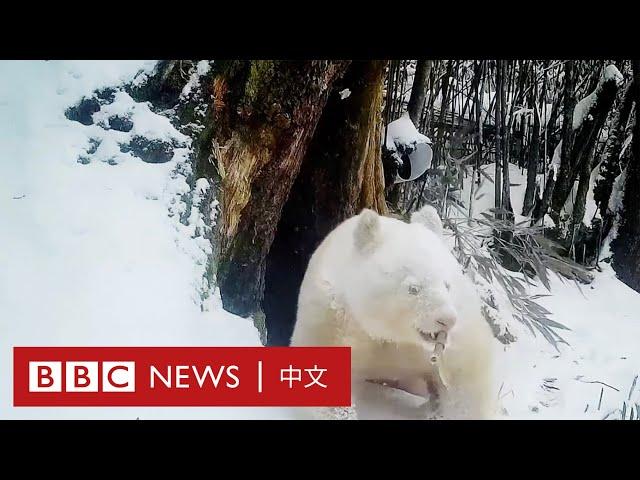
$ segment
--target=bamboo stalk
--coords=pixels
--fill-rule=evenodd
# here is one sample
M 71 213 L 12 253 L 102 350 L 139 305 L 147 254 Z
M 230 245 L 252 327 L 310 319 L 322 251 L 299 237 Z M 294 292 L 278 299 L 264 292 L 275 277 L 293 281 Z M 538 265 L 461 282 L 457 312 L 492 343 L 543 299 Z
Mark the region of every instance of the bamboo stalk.
M 435 364 L 439 363 L 441 357 L 444 350 L 447 338 L 447 332 L 443 331 L 439 331 L 436 337 L 436 341 L 433 353 L 430 358 L 431 364 Z

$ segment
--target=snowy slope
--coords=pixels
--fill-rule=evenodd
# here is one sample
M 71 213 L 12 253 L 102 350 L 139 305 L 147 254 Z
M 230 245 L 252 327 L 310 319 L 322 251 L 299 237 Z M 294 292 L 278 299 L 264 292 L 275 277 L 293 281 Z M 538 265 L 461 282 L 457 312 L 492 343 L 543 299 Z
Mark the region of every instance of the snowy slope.
M 0 62 L 0 354 L 0 418 L 288 418 L 286 409 L 224 408 L 80 408 L 44 409 L 12 407 L 12 347 L 46 345 L 175 346 L 260 345 L 258 332 L 249 320 L 236 317 L 222 310 L 217 292 L 208 292 L 202 278 L 208 244 L 196 234 L 197 214 L 186 227 L 177 221 L 182 208 L 180 194 L 188 190 L 185 175 L 190 141 L 173 128 L 166 118 L 153 113 L 146 104 L 137 104 L 122 91 L 110 107 L 116 113 L 127 111 L 133 114 L 134 129 L 128 133 L 102 129 L 96 124 L 87 126 L 65 119 L 64 110 L 98 87 L 117 85 L 132 78 L 140 69 L 151 70 L 154 61 L 5 62 Z M 117 141 L 137 133 L 153 138 L 170 138 L 183 143 L 170 162 L 152 165 L 118 150 Z M 90 137 L 102 141 L 89 164 L 78 163 L 78 158 L 90 148 Z M 206 302 L 201 301 L 204 292 L 213 294 Z M 199 181 L 198 189 L 207 188 L 206 181 Z
M 582 287 L 584 295 L 572 284 L 562 284 L 556 279 L 551 286 L 552 295 L 539 301 L 553 313 L 553 319 L 569 327 L 571 331 L 561 333 L 570 346 L 561 345 L 558 352 L 541 338 L 534 339 L 524 331 L 517 342 L 506 347 L 501 361 L 508 366 L 500 396 L 508 418 L 586 419 L 620 418 L 620 410 L 627 402 L 627 419 L 630 406 L 640 404 L 640 384 L 632 389 L 634 380 L 640 373 L 640 325 L 637 314 L 640 310 L 640 295 L 616 279 L 610 266 L 604 264 L 604 271 L 598 274 L 591 285 Z M 543 288 L 537 288 L 538 293 L 549 293 Z
M 559 345 L 559 352 L 539 335 L 535 338 L 526 327 L 514 320 L 509 325 L 509 330 L 516 333 L 517 341 L 506 346 L 496 342 L 496 353 L 499 365 L 496 381 L 497 394 L 504 410 L 497 418 L 591 419 L 620 418 L 620 410 L 626 401 L 626 417 L 629 417 L 630 407 L 640 403 L 640 384 L 631 389 L 640 370 L 640 295 L 615 278 L 614 272 L 608 263 L 600 262 L 603 272 L 594 272 L 595 278 L 591 285 L 581 286 L 581 290 L 572 282 L 562 282 L 554 275 L 550 275 L 551 291 L 538 284 L 529 293 L 550 295 L 537 301 L 552 313 L 551 318 L 572 330 L 559 332 L 569 345 Z M 526 173 L 514 165 L 510 165 L 510 182 L 518 186 L 512 187 L 511 199 L 517 222 L 525 218 L 520 215 L 526 187 Z M 483 182 L 476 194 L 475 214 L 493 207 L 493 184 L 483 178 Z M 470 184 L 467 177 L 461 197 L 468 203 Z M 494 164 L 483 167 L 489 176 L 493 178 Z M 589 195 L 587 209 L 594 213 L 593 196 Z

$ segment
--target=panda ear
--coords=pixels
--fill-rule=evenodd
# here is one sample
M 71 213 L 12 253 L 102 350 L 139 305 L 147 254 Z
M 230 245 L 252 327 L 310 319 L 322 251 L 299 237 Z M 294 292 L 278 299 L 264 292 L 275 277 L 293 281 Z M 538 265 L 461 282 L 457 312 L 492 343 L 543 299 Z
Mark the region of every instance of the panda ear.
M 411 216 L 411 223 L 416 223 L 421 224 L 441 237 L 442 235 L 443 228 L 441 219 L 437 212 L 435 208 L 429 205 L 426 205 L 421 209 L 415 212 Z
M 380 234 L 380 221 L 379 216 L 375 211 L 368 209 L 363 209 L 361 213 L 358 216 L 357 223 L 354 234 L 354 241 L 357 251 L 366 252 L 373 250 L 378 242 Z

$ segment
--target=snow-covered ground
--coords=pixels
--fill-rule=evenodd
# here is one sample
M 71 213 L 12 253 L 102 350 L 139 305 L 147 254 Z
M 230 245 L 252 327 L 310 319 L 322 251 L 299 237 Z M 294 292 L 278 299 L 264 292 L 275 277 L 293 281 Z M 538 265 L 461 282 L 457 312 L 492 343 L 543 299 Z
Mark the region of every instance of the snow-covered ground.
M 194 208 L 186 226 L 177 220 L 185 208 L 180 195 L 189 191 L 185 178 L 188 168 L 189 140 L 173 128 L 168 121 L 120 91 L 114 103 L 94 117 L 97 124 L 104 112 L 130 114 L 134 125 L 131 132 L 120 132 L 66 120 L 64 110 L 97 88 L 117 85 L 129 80 L 140 70 L 150 70 L 155 62 L 79 62 L 0 62 L 0 418 L 291 418 L 294 412 L 283 408 L 12 408 L 12 347 L 46 345 L 260 345 L 258 332 L 250 321 L 229 314 L 221 308 L 219 295 L 202 282 L 208 244 L 201 236 L 203 222 Z M 509 326 L 518 339 L 509 345 L 495 344 L 500 371 L 495 381 L 503 409 L 500 418 L 615 418 L 626 400 L 628 407 L 640 401 L 640 385 L 629 395 L 635 377 L 640 373 L 640 295 L 618 281 L 608 264 L 601 263 L 604 269 L 582 292 L 572 283 L 563 283 L 551 276 L 551 296 L 537 300 L 553 313 L 552 318 L 572 329 L 561 333 L 570 346 L 560 345 L 558 352 L 541 337 L 533 337 L 527 328 L 515 322 Z M 177 142 L 173 160 L 160 164 L 148 164 L 117 147 L 135 134 Z M 511 169 L 512 195 L 514 210 L 520 213 L 526 180 L 516 166 Z M 476 214 L 492 205 L 493 185 L 486 183 L 476 195 L 486 194 L 473 207 Z M 77 162 L 92 147 L 91 138 L 101 142 L 87 164 Z M 201 179 L 191 200 L 197 204 L 208 185 Z M 531 293 L 550 293 L 538 285 Z
M 619 281 L 608 264 L 604 264 L 604 271 L 596 274 L 592 285 L 582 287 L 582 294 L 573 283 L 562 283 L 556 279 L 551 279 L 551 295 L 538 301 L 553 314 L 552 318 L 572 330 L 560 332 L 569 345 L 559 345 L 559 353 L 539 336 L 534 339 L 524 328 L 516 342 L 498 350 L 505 353 L 499 358 L 507 370 L 503 377 L 499 396 L 506 411 L 504 418 L 587 419 L 620 418 L 620 410 L 626 401 L 628 418 L 631 405 L 635 410 L 640 403 L 640 385 L 634 385 L 634 381 L 640 373 L 640 323 L 637 316 L 640 311 L 640 295 Z M 543 288 L 538 287 L 535 293 L 549 293 Z
M 640 383 L 633 388 L 634 380 L 640 373 L 640 295 L 615 278 L 615 272 L 608 263 L 600 262 L 603 272 L 594 272 L 595 280 L 589 285 L 576 286 L 573 282 L 560 280 L 554 275 L 549 276 L 551 292 L 539 284 L 529 290 L 531 294 L 549 295 L 536 301 L 552 313 L 551 318 L 572 330 L 558 332 L 569 345 L 558 345 L 559 352 L 539 334 L 535 338 L 528 329 L 515 320 L 509 321 L 509 330 L 517 336 L 516 342 L 504 346 L 496 341 L 496 354 L 499 364 L 496 385 L 503 410 L 498 418 L 537 419 L 590 419 L 619 418 L 625 401 L 627 419 L 631 407 L 640 404 Z M 526 187 L 526 173 L 514 165 L 510 165 L 511 199 L 517 222 L 525 218 L 520 216 Z M 473 196 L 480 197 L 473 208 L 476 215 L 493 207 L 493 185 L 483 177 L 482 185 Z M 468 202 L 471 183 L 466 178 L 462 196 Z M 483 167 L 492 179 L 495 166 L 491 164 Z M 593 196 L 589 195 L 587 209 L 594 213 Z
M 196 217 L 186 226 L 177 221 L 182 208 L 180 194 L 188 190 L 184 175 L 173 172 L 180 164 L 185 171 L 189 139 L 177 132 L 166 118 L 152 113 L 146 104 L 137 104 L 124 92 L 119 93 L 110 108 L 114 113 L 131 112 L 134 125 L 132 132 L 105 130 L 96 124 L 87 126 L 66 119 L 63 111 L 97 88 L 116 85 L 131 79 L 140 69 L 151 70 L 155 61 L 120 61 L 34 62 L 2 61 L 0 69 L 0 418 L 289 418 L 288 410 L 275 408 L 12 408 L 12 347 L 45 345 L 82 346 L 121 346 L 260 345 L 258 332 L 251 322 L 223 311 L 216 291 L 206 302 L 201 302 L 207 243 L 195 234 Z M 135 134 L 182 141 L 171 162 L 153 165 L 119 151 L 117 144 Z M 102 141 L 88 164 L 78 163 L 78 158 L 91 148 L 90 137 Z M 206 182 L 199 182 L 198 188 L 207 188 Z M 98 123 L 101 111 L 93 119 Z

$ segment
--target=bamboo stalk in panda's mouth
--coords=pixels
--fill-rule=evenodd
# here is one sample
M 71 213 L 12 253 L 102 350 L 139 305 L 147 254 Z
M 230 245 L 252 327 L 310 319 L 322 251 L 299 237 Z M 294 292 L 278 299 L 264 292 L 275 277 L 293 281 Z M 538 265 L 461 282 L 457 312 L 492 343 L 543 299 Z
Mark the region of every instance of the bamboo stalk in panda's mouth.
M 438 362 L 444 350 L 446 342 L 447 336 L 447 331 L 441 331 L 437 333 L 435 341 L 435 345 L 433 353 L 430 358 L 431 363 L 434 364 Z

